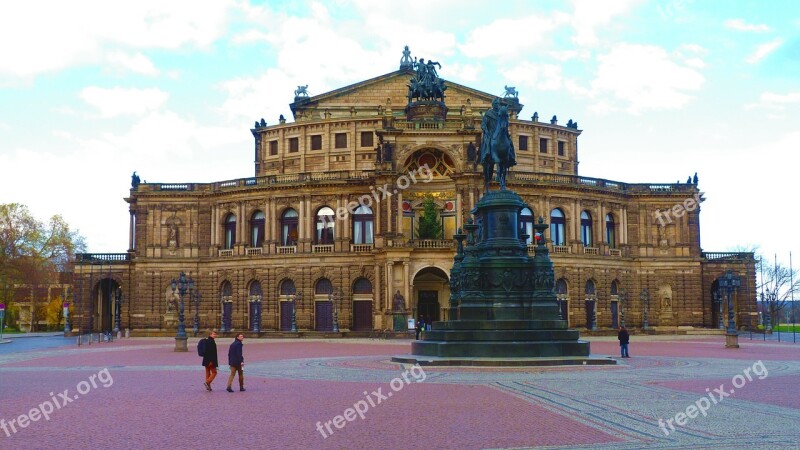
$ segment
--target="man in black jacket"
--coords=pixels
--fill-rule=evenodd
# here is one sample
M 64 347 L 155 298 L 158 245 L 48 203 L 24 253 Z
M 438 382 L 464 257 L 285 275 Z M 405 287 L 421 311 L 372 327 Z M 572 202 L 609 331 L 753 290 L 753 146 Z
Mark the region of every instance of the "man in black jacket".
M 629 358 L 628 350 L 629 338 L 629 334 L 625 327 L 620 327 L 618 334 L 618 339 L 620 343 L 621 355 L 622 358 Z
M 243 368 L 244 364 L 243 351 L 243 344 L 244 334 L 239 333 L 229 348 L 228 357 L 231 372 L 228 379 L 226 391 L 230 392 L 234 392 L 232 388 L 232 384 L 235 374 L 238 372 L 240 391 L 245 391 L 244 384 Z
M 205 380 L 204 385 L 208 391 L 212 391 L 211 384 L 217 375 L 218 359 L 217 349 L 215 341 L 217 334 L 216 330 L 212 330 L 209 334 L 208 338 L 206 338 L 205 347 L 203 355 L 202 365 L 205 367 Z

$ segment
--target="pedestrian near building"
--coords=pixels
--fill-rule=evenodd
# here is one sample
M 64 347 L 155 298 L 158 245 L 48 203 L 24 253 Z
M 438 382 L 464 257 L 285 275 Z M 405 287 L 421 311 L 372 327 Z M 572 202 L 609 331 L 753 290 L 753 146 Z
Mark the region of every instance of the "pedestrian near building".
M 227 392 L 233 392 L 232 385 L 236 373 L 238 373 L 240 391 L 245 391 L 244 384 L 243 365 L 244 367 L 243 348 L 243 344 L 244 334 L 239 333 L 229 348 L 228 357 L 228 361 L 231 371 L 227 383 Z
M 211 330 L 208 337 L 205 339 L 202 364 L 205 368 L 205 380 L 204 385 L 208 391 L 212 390 L 211 385 L 217 374 L 217 367 L 219 366 L 217 348 L 215 340 L 217 336 L 216 330 Z
M 628 348 L 629 342 L 629 334 L 625 327 L 620 327 L 618 334 L 618 339 L 620 344 L 621 358 L 629 358 Z

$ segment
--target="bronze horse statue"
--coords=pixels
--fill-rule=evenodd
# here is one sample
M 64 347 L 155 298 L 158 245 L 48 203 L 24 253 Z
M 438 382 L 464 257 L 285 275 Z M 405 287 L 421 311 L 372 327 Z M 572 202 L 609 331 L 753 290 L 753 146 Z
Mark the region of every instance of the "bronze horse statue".
M 514 146 L 508 130 L 509 121 L 508 106 L 502 105 L 499 110 L 496 124 L 491 132 L 489 143 L 490 143 L 491 153 L 483 162 L 485 189 L 487 191 L 494 172 L 494 166 L 497 165 L 496 181 L 500 184 L 500 190 L 506 190 L 506 176 L 510 167 L 516 165 Z

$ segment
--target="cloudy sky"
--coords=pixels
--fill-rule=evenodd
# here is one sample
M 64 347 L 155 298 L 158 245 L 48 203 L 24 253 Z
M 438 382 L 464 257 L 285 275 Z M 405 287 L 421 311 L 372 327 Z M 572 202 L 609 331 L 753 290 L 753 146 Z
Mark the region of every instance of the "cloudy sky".
M 788 261 L 788 250 L 800 251 L 793 195 L 800 142 L 800 6 L 796 1 L 658 0 L 472 2 L 463 0 L 386 2 L 342 0 L 328 2 L 166 1 L 77 1 L 18 2 L 2 6 L 0 25 L 0 203 L 22 202 L 41 220 L 59 213 L 86 237 L 91 252 L 124 252 L 128 245 L 127 194 L 134 169 L 147 182 L 210 182 L 253 176 L 251 123 L 263 117 L 273 125 L 281 113 L 289 117 L 294 88 L 303 83 L 313 95 L 396 70 L 405 44 L 415 56 L 440 61 L 442 78 L 502 96 L 504 84 L 516 86 L 525 107 L 520 117 L 557 115 L 561 123 L 573 118 L 584 131 L 579 140 L 580 174 L 626 182 L 680 182 L 696 172 L 705 196 L 701 216 L 703 250 L 720 251 L 757 243 L 765 253 Z

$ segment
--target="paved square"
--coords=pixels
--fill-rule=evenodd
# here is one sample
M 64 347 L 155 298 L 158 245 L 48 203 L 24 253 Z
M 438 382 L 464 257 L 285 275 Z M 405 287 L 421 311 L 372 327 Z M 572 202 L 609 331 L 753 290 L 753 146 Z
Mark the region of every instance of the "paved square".
M 139 338 L 78 347 L 37 348 L 10 353 L 6 343 L 0 358 L 0 439 L 0 449 L 111 448 L 276 449 L 527 448 L 656 449 L 661 448 L 800 449 L 800 345 L 741 339 L 742 349 L 725 349 L 722 337 L 633 337 L 629 358 L 612 367 L 543 368 L 414 368 L 389 362 L 391 356 L 409 352 L 411 342 L 378 340 L 244 340 L 246 392 L 225 393 L 227 366 L 222 364 L 212 392 L 205 391 L 199 357 L 194 353 L 195 339 L 190 340 L 191 353 L 173 353 L 173 339 Z M 618 345 L 612 338 L 592 338 L 592 355 L 617 355 Z M 231 338 L 219 338 L 218 347 L 223 364 Z

